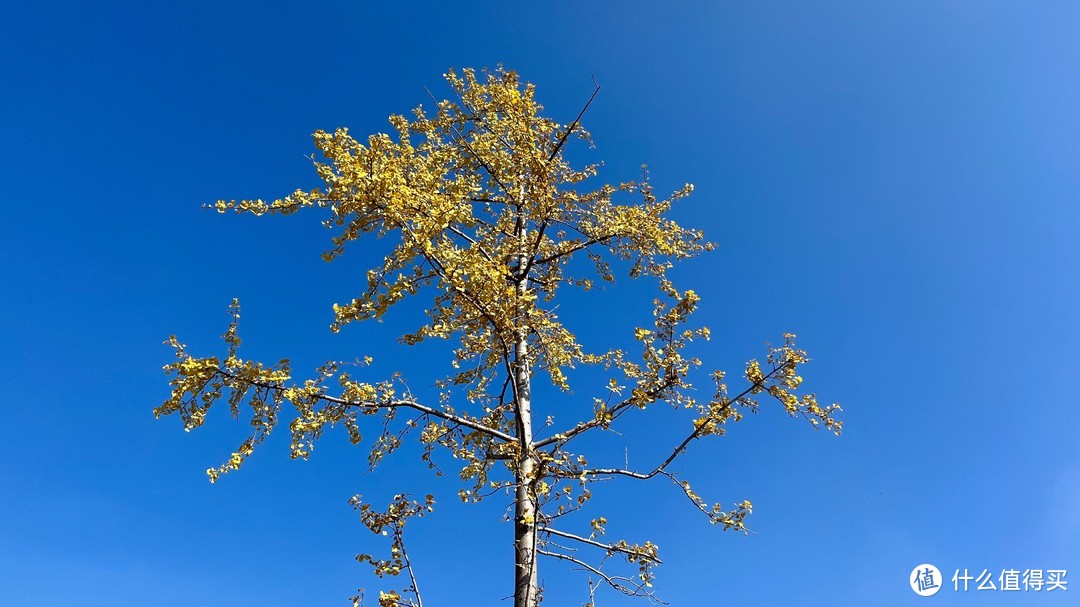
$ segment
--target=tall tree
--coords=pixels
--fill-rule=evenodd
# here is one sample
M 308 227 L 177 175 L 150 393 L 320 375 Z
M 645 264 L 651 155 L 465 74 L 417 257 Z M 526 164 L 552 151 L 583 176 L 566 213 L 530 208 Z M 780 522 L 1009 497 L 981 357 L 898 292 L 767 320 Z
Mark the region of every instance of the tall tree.
M 211 481 L 241 465 L 276 426 L 287 404 L 294 410 L 290 423 L 292 457 L 306 458 L 327 426 L 342 425 L 354 443 L 361 443 L 361 426 L 373 425 L 379 432 L 368 455 L 372 466 L 399 447 L 414 428 L 426 463 L 434 468 L 440 448 L 461 462 L 461 500 L 475 502 L 501 493 L 513 501 L 514 607 L 535 607 L 541 600 L 537 565 L 540 556 L 567 561 L 590 572 L 590 598 L 601 583 L 631 595 L 652 597 L 652 568 L 661 561 L 654 543 L 604 540 L 605 517 L 578 514 L 588 503 L 594 482 L 614 477 L 669 479 L 712 523 L 744 532 L 750 501 L 726 507 L 706 503 L 670 467 L 695 440 L 724 434 L 726 425 L 759 408 L 759 395 L 774 398 L 791 414 L 839 434 L 838 405 L 820 406 L 813 394 L 798 394 L 800 366 L 809 359 L 789 334 L 760 361 L 749 361 L 739 390 L 729 390 L 721 371 L 711 373 L 711 398 L 695 397 L 688 377 L 702 362 L 683 352 L 692 339 L 709 339 L 709 329 L 687 324 L 700 299 L 692 290 L 679 290 L 666 275 L 673 263 L 712 249 L 700 231 L 684 228 L 668 217 L 672 206 L 692 193 L 689 184 L 667 197 L 656 196 L 648 180 L 589 188 L 598 166 L 573 167 L 563 154 L 569 137 L 589 138 L 579 123 L 592 98 L 574 121 L 565 125 L 542 116 L 532 86 L 505 69 L 479 75 L 468 69 L 445 75 L 455 97 L 389 120 L 396 134 L 375 134 L 362 144 L 343 129 L 315 133 L 314 140 L 325 161 L 314 162 L 324 186 L 267 203 L 261 200 L 218 201 L 216 209 L 260 216 L 320 208 L 333 235 L 327 262 L 364 235 L 387 237 L 393 247 L 367 275 L 366 286 L 354 300 L 334 306 L 333 332 L 354 321 L 378 318 L 397 302 L 424 292 L 432 297 L 422 324 L 400 338 L 408 346 L 432 339 L 454 340 L 451 374 L 434 380 L 441 396 L 433 403 L 414 396 L 401 376 L 374 382 L 356 378 L 357 371 L 336 362 L 326 363 L 311 380 L 295 381 L 287 359 L 271 366 L 238 357 L 238 305 L 234 300 L 223 357 L 196 357 L 172 336 L 177 361 L 166 366 L 173 392 L 154 415 L 179 414 L 187 430 L 200 426 L 213 403 L 226 401 L 234 418 L 247 406 L 253 431 L 224 465 L 208 470 Z M 588 291 L 623 271 L 633 278 L 650 277 L 658 289 L 651 326 L 633 330 L 641 351 L 588 352 L 554 312 L 562 286 Z M 582 450 L 584 436 L 613 429 L 624 417 L 662 402 L 673 405 L 672 414 L 686 416 L 685 436 L 671 445 L 670 454 L 649 469 L 592 466 Z M 363 521 L 372 531 L 392 535 L 391 557 L 358 556 L 380 575 L 408 574 L 407 588 L 380 593 L 380 606 L 423 605 L 402 533 L 407 520 L 432 510 L 433 496 L 420 500 L 399 493 L 385 511 L 355 500 Z M 580 420 L 553 432 L 548 422 L 554 403 L 533 401 L 538 377 L 568 393 L 570 368 L 593 366 L 608 380 L 591 402 L 572 401 Z M 617 555 L 632 565 L 633 574 L 613 574 L 603 563 Z M 594 560 L 560 547 L 568 543 L 597 552 Z

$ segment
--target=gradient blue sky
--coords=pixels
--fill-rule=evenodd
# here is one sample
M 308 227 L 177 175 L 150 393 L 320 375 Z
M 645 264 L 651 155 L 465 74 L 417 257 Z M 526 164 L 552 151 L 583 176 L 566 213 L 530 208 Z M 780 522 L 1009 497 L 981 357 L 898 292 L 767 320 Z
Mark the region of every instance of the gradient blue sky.
M 735 370 L 783 331 L 796 331 L 813 358 L 806 385 L 845 406 L 846 434 L 838 440 L 772 410 L 750 418 L 724 440 L 698 445 L 680 467 L 708 500 L 754 500 L 751 537 L 722 533 L 698 518 L 670 487 L 613 484 L 599 499 L 613 534 L 658 542 L 664 558 L 657 589 L 674 605 L 1066 605 L 1080 589 L 1034 597 L 970 591 L 917 598 L 906 585 L 911 568 L 926 561 L 944 569 L 1064 568 L 1080 580 L 1080 409 L 1077 395 L 1080 281 L 1080 5 L 1069 2 L 908 1 L 403 3 L 321 2 L 104 2 L 14 2 L 0 9 L 0 319 L 4 456 L 0 457 L 0 605 L 115 607 L 151 605 L 342 605 L 356 587 L 379 587 L 351 557 L 376 546 L 345 502 L 355 492 L 379 500 L 400 489 L 438 494 L 438 511 L 412 528 L 416 564 L 430 606 L 498 605 L 509 592 L 510 527 L 498 523 L 499 508 L 456 504 L 452 484 L 434 481 L 406 459 L 365 476 L 365 453 L 335 434 L 306 462 L 289 461 L 282 437 L 263 448 L 243 471 L 211 487 L 202 472 L 232 451 L 245 429 L 224 419 L 186 435 L 175 418 L 155 421 L 149 411 L 166 396 L 164 338 L 173 332 L 204 353 L 216 348 L 230 298 L 241 297 L 246 353 L 261 358 L 293 357 L 299 370 L 329 359 L 376 353 L 380 370 L 402 369 L 415 388 L 444 367 L 435 349 L 404 351 L 391 338 L 416 319 L 406 313 L 330 336 L 330 304 L 354 295 L 367 260 L 362 246 L 331 266 L 319 260 L 328 238 L 313 214 L 272 221 L 218 216 L 199 207 L 220 197 L 272 197 L 313 183 L 310 132 L 346 125 L 359 135 L 387 129 L 386 116 L 426 101 L 425 85 L 445 94 L 439 75 L 449 67 L 506 65 L 536 84 L 550 115 L 570 121 L 598 79 L 604 88 L 586 118 L 597 148 L 574 152 L 582 159 L 604 161 L 608 180 L 632 179 L 644 161 L 662 190 L 692 180 L 698 190 L 677 215 L 721 244 L 718 251 L 680 267 L 675 278 L 703 295 L 699 319 L 714 329 L 706 364 Z M 642 285 L 625 285 L 576 311 L 585 343 L 605 344 L 648 316 Z M 584 579 L 550 563 L 542 572 L 552 606 L 584 601 Z M 645 463 L 664 443 L 630 436 L 632 459 Z M 608 593 L 600 605 L 643 605 Z

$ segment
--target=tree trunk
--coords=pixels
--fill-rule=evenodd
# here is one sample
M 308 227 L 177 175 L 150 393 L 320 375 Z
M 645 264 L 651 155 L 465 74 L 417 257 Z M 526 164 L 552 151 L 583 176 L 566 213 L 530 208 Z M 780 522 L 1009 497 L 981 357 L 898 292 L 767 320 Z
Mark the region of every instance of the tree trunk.
M 516 378 L 521 452 L 519 456 L 515 502 L 515 580 L 514 607 L 533 607 L 537 606 L 538 577 L 536 561 L 536 526 L 537 518 L 536 473 L 536 461 L 531 451 L 532 437 L 530 383 L 530 371 L 527 359 L 527 346 L 525 340 L 519 340 L 516 346 Z
M 515 566 L 514 607 L 536 607 L 538 603 L 538 575 L 536 553 L 538 507 L 536 488 L 536 462 L 532 447 L 533 440 L 531 406 L 531 372 L 528 353 L 527 332 L 523 318 L 519 318 L 514 353 L 514 377 L 519 448 L 516 482 L 514 534 Z M 519 214 L 516 232 L 520 245 L 517 267 L 516 289 L 521 296 L 528 289 L 528 277 L 522 273 L 526 265 L 526 228 L 524 218 Z M 524 198 L 524 187 L 520 194 Z

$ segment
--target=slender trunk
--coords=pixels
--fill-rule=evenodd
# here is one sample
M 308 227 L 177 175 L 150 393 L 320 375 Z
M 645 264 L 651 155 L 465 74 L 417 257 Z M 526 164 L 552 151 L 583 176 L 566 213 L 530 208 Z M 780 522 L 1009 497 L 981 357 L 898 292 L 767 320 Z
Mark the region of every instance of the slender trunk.
M 530 372 L 527 360 L 527 345 L 523 339 L 516 344 L 516 377 L 520 436 L 522 448 L 519 458 L 516 480 L 517 485 L 515 499 L 515 578 L 514 607 L 533 607 L 537 606 L 538 577 L 536 559 L 536 522 L 537 518 L 536 481 L 536 461 L 531 451 L 532 435 L 530 387 Z
M 514 607 L 536 607 L 538 603 L 538 573 L 536 559 L 536 526 L 538 515 L 536 487 L 537 463 L 532 450 L 531 375 L 527 340 L 528 332 L 524 315 L 519 315 L 515 342 L 514 363 L 516 406 L 518 420 L 519 454 L 516 478 L 515 513 L 514 530 L 515 566 Z M 528 277 L 524 275 L 527 259 L 526 221 L 519 210 L 516 232 L 519 246 L 516 285 L 519 296 L 524 294 L 528 287 Z M 524 198 L 524 187 L 522 187 L 520 201 Z

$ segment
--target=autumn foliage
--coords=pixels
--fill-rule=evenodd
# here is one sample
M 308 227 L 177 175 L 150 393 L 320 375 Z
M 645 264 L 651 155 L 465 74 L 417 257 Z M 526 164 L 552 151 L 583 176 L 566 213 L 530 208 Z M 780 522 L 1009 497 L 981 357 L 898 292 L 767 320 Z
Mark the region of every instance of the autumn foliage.
M 350 364 L 329 362 L 306 379 L 297 379 L 287 359 L 269 365 L 240 358 L 236 301 L 221 357 L 198 357 L 170 337 L 177 359 L 167 366 L 173 393 L 154 413 L 178 415 L 188 431 L 202 425 L 211 406 L 221 403 L 249 421 L 253 432 L 223 465 L 207 471 L 212 481 L 239 467 L 283 420 L 289 427 L 292 457 L 306 458 L 323 432 L 340 425 L 355 444 L 369 443 L 368 459 L 373 466 L 410 438 L 419 441 L 427 464 L 446 451 L 459 466 L 461 500 L 506 499 L 514 504 L 514 607 L 534 607 L 540 600 L 536 565 L 540 557 L 569 561 L 589 572 L 589 603 L 599 583 L 629 594 L 652 597 L 653 568 L 660 562 L 658 547 L 648 541 L 608 540 L 603 515 L 567 516 L 587 509 L 596 481 L 608 478 L 667 478 L 712 523 L 743 532 L 752 505 L 747 501 L 726 505 L 708 503 L 669 468 L 696 440 L 721 435 L 766 397 L 813 425 L 840 434 L 836 405 L 820 406 L 813 394 L 800 392 L 800 369 L 809 359 L 789 334 L 760 361 L 750 360 L 734 389 L 719 371 L 703 374 L 709 389 L 691 390 L 691 376 L 703 363 L 685 352 L 690 341 L 710 339 L 709 329 L 688 322 L 700 299 L 693 290 L 679 290 L 666 275 L 673 264 L 712 249 L 702 233 L 672 221 L 670 210 L 694 191 L 689 184 L 666 196 L 657 195 L 647 180 L 596 186 L 598 166 L 573 167 L 563 154 L 568 139 L 589 137 L 577 119 L 565 125 L 543 116 L 533 85 L 522 83 L 514 72 L 499 69 L 491 74 L 464 70 L 445 75 L 454 97 L 389 119 L 393 132 L 357 140 L 345 128 L 313 135 L 321 157 L 314 164 L 323 186 L 274 200 L 218 201 L 216 210 L 259 216 L 315 211 L 333 234 L 326 261 L 376 235 L 391 243 L 391 250 L 371 268 L 353 300 L 333 304 L 335 333 L 348 323 L 377 318 L 406 297 L 426 297 L 426 315 L 401 340 L 406 346 L 433 339 L 453 340 L 451 375 L 408 379 L 435 385 L 441 397 L 430 403 L 415 397 L 401 376 L 373 380 L 365 376 L 366 358 Z M 588 291 L 623 276 L 649 279 L 657 289 L 651 324 L 632 331 L 637 348 L 588 352 L 555 312 L 562 288 Z M 685 437 L 671 445 L 670 456 L 645 469 L 593 466 L 579 436 L 611 430 L 626 416 L 665 402 L 670 415 L 685 415 Z M 421 605 L 422 600 L 402 534 L 406 521 L 432 510 L 434 497 L 415 500 L 401 493 L 385 510 L 356 501 L 365 526 L 393 537 L 390 557 L 359 556 L 381 576 L 408 575 L 408 585 L 380 593 L 379 605 Z M 534 383 L 543 380 L 564 391 L 570 389 L 569 370 L 589 366 L 607 375 L 607 384 L 592 399 L 575 396 L 577 421 L 562 427 L 536 423 L 551 414 L 551 404 L 533 398 Z M 611 571 L 613 556 L 629 564 L 630 572 Z M 580 552 L 560 549 L 566 544 L 579 544 Z

